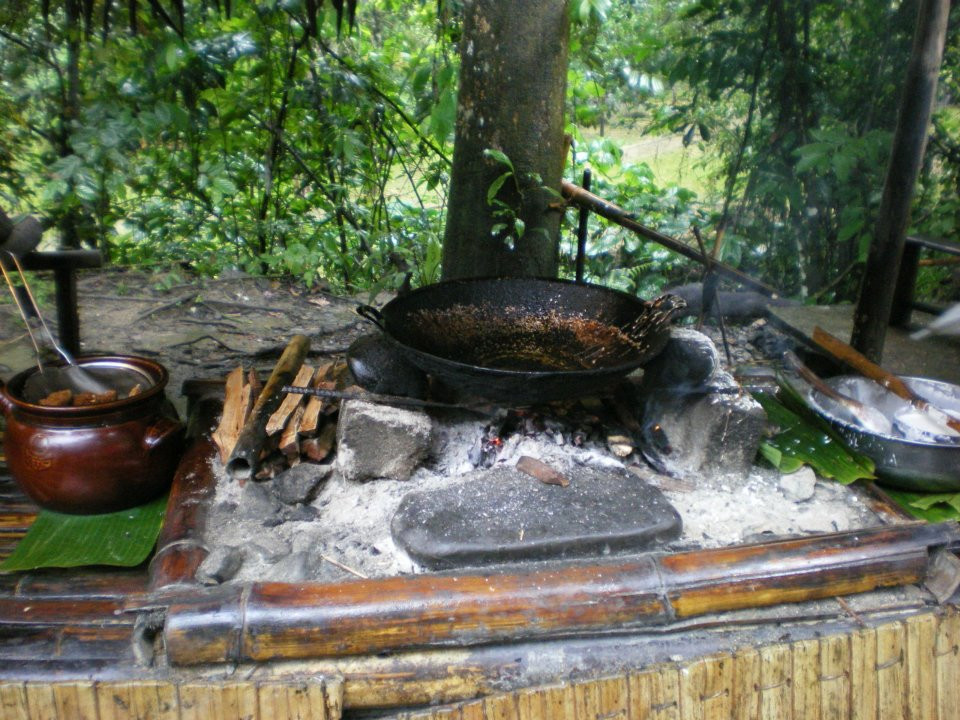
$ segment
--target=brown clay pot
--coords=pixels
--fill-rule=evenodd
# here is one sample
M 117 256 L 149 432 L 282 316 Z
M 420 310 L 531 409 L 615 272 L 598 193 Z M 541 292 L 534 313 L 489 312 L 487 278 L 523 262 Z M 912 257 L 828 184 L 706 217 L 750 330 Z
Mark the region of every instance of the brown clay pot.
M 3 442 L 7 464 L 12 476 L 26 494 L 44 508 L 66 513 L 83 514 L 111 512 L 142 504 L 156 497 L 169 487 L 183 447 L 184 428 L 164 394 L 169 375 L 162 365 L 144 358 L 128 356 L 88 356 L 77 360 L 85 368 L 105 368 L 143 377 L 146 389 L 137 395 L 102 404 L 82 407 L 47 407 L 23 400 L 24 385 L 37 368 L 19 373 L 4 386 L 0 382 L 0 407 L 8 423 Z

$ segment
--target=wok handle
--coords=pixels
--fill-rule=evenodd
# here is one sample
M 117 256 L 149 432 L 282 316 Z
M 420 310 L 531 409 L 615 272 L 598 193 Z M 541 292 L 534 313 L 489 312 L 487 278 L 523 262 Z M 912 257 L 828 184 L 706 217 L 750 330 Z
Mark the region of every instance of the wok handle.
M 369 305 L 362 304 L 357 306 L 356 311 L 360 316 L 376 325 L 380 329 L 386 333 L 383 314 L 376 308 Z

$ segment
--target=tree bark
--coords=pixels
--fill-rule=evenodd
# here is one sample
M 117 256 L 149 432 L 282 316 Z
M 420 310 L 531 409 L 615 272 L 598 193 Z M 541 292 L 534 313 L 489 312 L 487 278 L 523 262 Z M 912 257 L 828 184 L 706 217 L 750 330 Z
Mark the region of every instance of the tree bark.
M 461 48 L 461 73 L 448 215 L 443 248 L 443 278 L 491 275 L 555 276 L 557 272 L 560 211 L 550 206 L 557 200 L 564 162 L 563 115 L 566 80 L 569 27 L 567 0 L 471 0 L 465 4 Z M 514 165 L 514 176 L 503 183 L 496 197 L 503 205 L 488 204 L 487 194 L 495 180 L 510 169 L 483 153 L 487 148 L 503 152 Z
M 880 207 L 855 314 L 851 344 L 875 363 L 880 363 L 904 246 L 914 188 L 924 154 L 930 116 L 935 98 L 950 9 L 950 0 L 921 0 L 911 56 L 906 73 L 897 125 Z

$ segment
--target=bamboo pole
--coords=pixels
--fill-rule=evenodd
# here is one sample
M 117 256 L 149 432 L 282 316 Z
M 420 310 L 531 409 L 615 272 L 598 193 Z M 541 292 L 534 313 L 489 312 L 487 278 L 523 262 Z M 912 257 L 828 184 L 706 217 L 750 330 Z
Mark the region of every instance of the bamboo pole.
M 191 415 L 189 426 L 193 441 L 180 461 L 170 490 L 164 524 L 156 544 L 156 551 L 149 565 L 150 589 L 154 590 L 183 583 L 193 584 L 195 571 L 208 553 L 203 541 L 209 507 L 216 488 L 216 478 L 209 465 L 217 453 L 217 447 L 213 440 L 211 431 L 222 408 L 222 397 L 204 397 L 197 401 Z
M 175 598 L 169 608 L 163 637 L 172 664 L 334 657 L 430 647 L 479 644 L 576 635 L 660 624 L 710 613 L 817 599 L 918 582 L 927 574 L 930 548 L 960 543 L 960 527 L 952 523 L 899 525 L 753 545 L 503 573 L 475 571 L 458 575 L 420 575 L 324 584 L 257 583 Z
M 670 250 L 706 266 L 710 266 L 720 274 L 754 289 L 771 297 L 775 297 L 779 294 L 775 289 L 731 266 L 711 258 L 694 248 L 682 242 L 636 222 L 629 212 L 570 182 L 562 181 L 561 193 L 569 201 L 586 208 L 615 223 L 663 246 Z

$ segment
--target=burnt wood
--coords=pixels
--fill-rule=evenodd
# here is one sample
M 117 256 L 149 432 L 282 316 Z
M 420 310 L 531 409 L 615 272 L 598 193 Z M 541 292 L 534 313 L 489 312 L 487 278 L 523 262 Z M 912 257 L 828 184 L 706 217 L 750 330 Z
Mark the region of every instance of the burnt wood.
M 655 625 L 714 612 L 817 599 L 918 582 L 926 575 L 930 548 L 960 543 L 960 529 L 955 522 L 934 525 L 906 524 L 738 547 L 505 572 L 468 572 L 455 576 L 421 575 L 328 584 L 256 583 L 225 597 L 222 590 L 172 598 L 163 635 L 171 663 L 186 665 L 208 662 L 238 662 L 365 654 L 425 647 L 479 644 L 567 636 Z
M 291 384 L 303 363 L 311 345 L 308 337 L 296 334 L 290 341 L 276 364 L 266 384 L 260 393 L 226 464 L 227 471 L 233 479 L 245 479 L 255 477 L 261 451 L 266 441 L 265 427 L 270 417 L 279 406 L 284 398 L 283 386 Z

